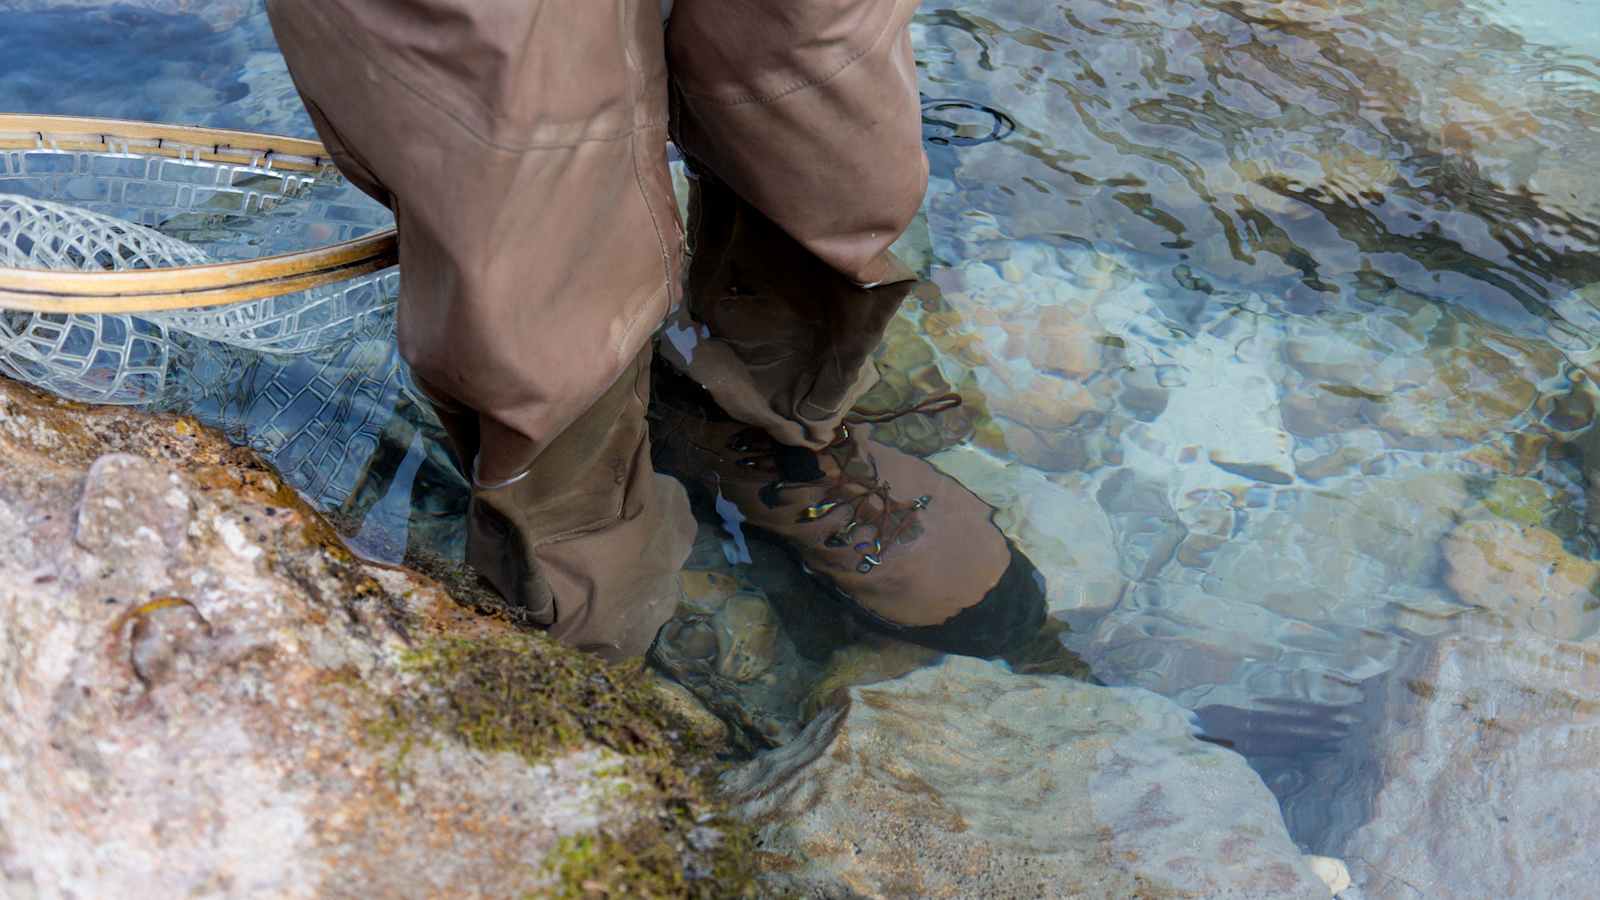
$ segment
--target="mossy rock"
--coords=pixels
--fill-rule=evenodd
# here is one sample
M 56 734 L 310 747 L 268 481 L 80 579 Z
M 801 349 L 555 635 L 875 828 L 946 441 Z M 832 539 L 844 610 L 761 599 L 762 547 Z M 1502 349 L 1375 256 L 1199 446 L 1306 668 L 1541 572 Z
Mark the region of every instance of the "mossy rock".
M 710 792 L 722 738 L 672 712 L 640 665 L 616 667 L 509 622 L 473 614 L 467 574 L 445 585 L 403 570 L 364 565 L 342 546 L 333 528 L 256 455 L 189 419 L 67 404 L 0 377 L 0 528 L 14 553 L 2 566 L 1 618 L 19 640 L 0 656 L 0 680 L 23 701 L 0 750 L 23 776 L 0 785 L 0 800 L 60 813 L 11 837 L 29 864 L 17 886 L 62 886 L 81 896 L 116 896 L 135 883 L 160 896 L 251 892 L 240 871 L 263 873 L 312 895 L 409 895 L 733 897 L 752 895 L 750 833 Z M 50 672 L 28 664 L 33 646 L 94 647 Z M 104 854 L 104 835 L 160 833 L 134 854 Z M 119 799 L 69 769 L 66 759 L 94 759 Z
M 437 638 L 420 644 L 401 659 L 413 677 L 407 690 L 391 699 L 387 717 L 368 723 L 369 738 L 396 747 L 395 777 L 405 778 L 407 752 L 420 741 L 455 740 L 486 754 L 509 752 L 535 765 L 582 747 L 597 745 L 617 754 L 616 783 L 621 789 L 643 791 L 639 809 L 657 811 L 598 833 L 566 837 L 546 860 L 545 869 L 559 878 L 554 897 L 727 898 L 754 896 L 752 837 L 748 827 L 724 813 L 712 796 L 710 754 L 717 748 L 704 746 L 696 736 L 704 732 L 663 704 L 641 662 L 612 666 L 593 656 L 574 653 L 541 636 L 507 633 L 484 639 Z

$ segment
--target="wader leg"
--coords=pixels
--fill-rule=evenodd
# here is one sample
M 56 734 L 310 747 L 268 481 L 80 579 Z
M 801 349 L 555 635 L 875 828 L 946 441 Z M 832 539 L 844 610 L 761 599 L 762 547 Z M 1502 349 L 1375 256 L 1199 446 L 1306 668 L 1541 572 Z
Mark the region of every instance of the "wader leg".
M 398 323 L 401 351 L 435 402 L 460 455 L 477 469 L 469 519 L 468 556 L 509 601 L 527 608 L 562 640 L 612 656 L 641 654 L 678 598 L 675 575 L 692 542 L 693 524 L 681 486 L 651 472 L 644 416 L 650 336 L 677 296 L 681 233 L 665 159 L 667 86 L 658 4 L 636 0 L 269 0 L 269 14 L 292 75 L 340 169 L 396 213 L 403 278 Z
M 922 148 L 920 105 L 909 29 L 916 0 L 676 0 L 666 39 L 673 80 L 673 137 L 700 175 L 691 209 L 687 315 L 669 324 L 662 350 L 738 418 L 761 426 L 783 443 L 816 448 L 831 440 L 842 415 L 877 379 L 869 357 L 915 278 L 888 250 L 918 211 L 927 183 L 927 160 Z

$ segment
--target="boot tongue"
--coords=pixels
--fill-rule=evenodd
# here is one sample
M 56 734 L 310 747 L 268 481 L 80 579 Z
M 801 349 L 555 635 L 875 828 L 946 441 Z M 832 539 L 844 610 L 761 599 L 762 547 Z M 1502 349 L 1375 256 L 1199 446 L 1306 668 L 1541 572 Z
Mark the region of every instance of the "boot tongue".
M 809 449 L 784 445 L 778 445 L 775 461 L 782 480 L 787 483 L 808 483 L 822 480 L 825 476 L 819 464 L 817 454 Z
M 826 477 L 819 464 L 817 456 L 814 452 L 803 448 L 777 444 L 772 458 L 778 471 L 778 478 L 762 487 L 757 496 L 770 509 L 774 509 L 786 502 L 781 492 L 782 486 L 818 482 Z

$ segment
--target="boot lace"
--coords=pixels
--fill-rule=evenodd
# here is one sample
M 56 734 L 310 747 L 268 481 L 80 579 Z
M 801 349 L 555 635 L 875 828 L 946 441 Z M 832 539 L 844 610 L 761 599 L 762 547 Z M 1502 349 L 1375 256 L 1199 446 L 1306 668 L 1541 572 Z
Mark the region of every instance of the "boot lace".
M 850 432 L 851 424 L 883 424 L 911 414 L 935 414 L 959 407 L 963 399 L 956 393 L 945 393 L 899 408 L 879 413 L 851 412 L 841 423 L 834 439 L 816 454 L 829 453 L 838 465 L 838 473 L 829 480 L 820 499 L 798 512 L 796 524 L 817 521 L 843 510 L 849 514 L 845 523 L 822 541 L 830 548 L 849 546 L 862 556 L 855 569 L 865 576 L 882 564 L 885 551 L 915 526 L 919 512 L 929 507 L 932 498 L 926 494 L 907 502 L 893 498 L 891 485 L 879 476 L 877 464 L 861 440 Z M 739 465 L 750 469 L 764 465 L 784 451 L 763 430 L 751 428 L 734 435 L 728 446 L 734 451 L 749 454 L 737 460 Z M 814 487 L 827 476 L 791 481 L 780 478 L 764 486 L 760 492 L 761 500 L 774 508 L 781 503 L 782 491 Z M 855 539 L 861 529 L 870 529 L 871 539 Z M 868 510 L 875 505 L 877 513 Z

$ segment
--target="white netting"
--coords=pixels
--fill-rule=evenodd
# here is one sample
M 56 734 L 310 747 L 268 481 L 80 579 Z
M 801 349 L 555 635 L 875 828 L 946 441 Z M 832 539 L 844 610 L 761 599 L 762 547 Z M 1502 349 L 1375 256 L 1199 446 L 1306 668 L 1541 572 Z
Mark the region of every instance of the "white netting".
M 58 203 L 10 194 L 0 194 L 0 264 L 9 267 L 83 271 L 141 269 L 211 263 L 209 257 L 196 247 L 156 231 L 117 218 Z
M 0 310 L 0 371 L 70 399 L 96 403 L 141 404 L 156 400 L 165 384 L 171 344 L 163 323 L 127 315 L 48 314 Z M 137 269 L 208 262 L 207 256 L 192 246 L 139 225 L 57 203 L 8 194 L 0 195 L 0 265 L 9 267 L 91 271 Z
M 137 315 L 46 314 L 0 311 L 0 371 L 69 398 L 91 403 L 142 404 L 156 401 L 165 385 L 173 330 L 253 350 L 295 354 L 311 352 L 343 339 L 392 302 L 392 293 L 383 289 L 381 274 L 297 293 L 227 306 Z M 82 271 L 141 269 L 202 264 L 213 261 L 200 248 L 157 231 L 110 215 L 17 195 L 0 194 L 0 266 Z

